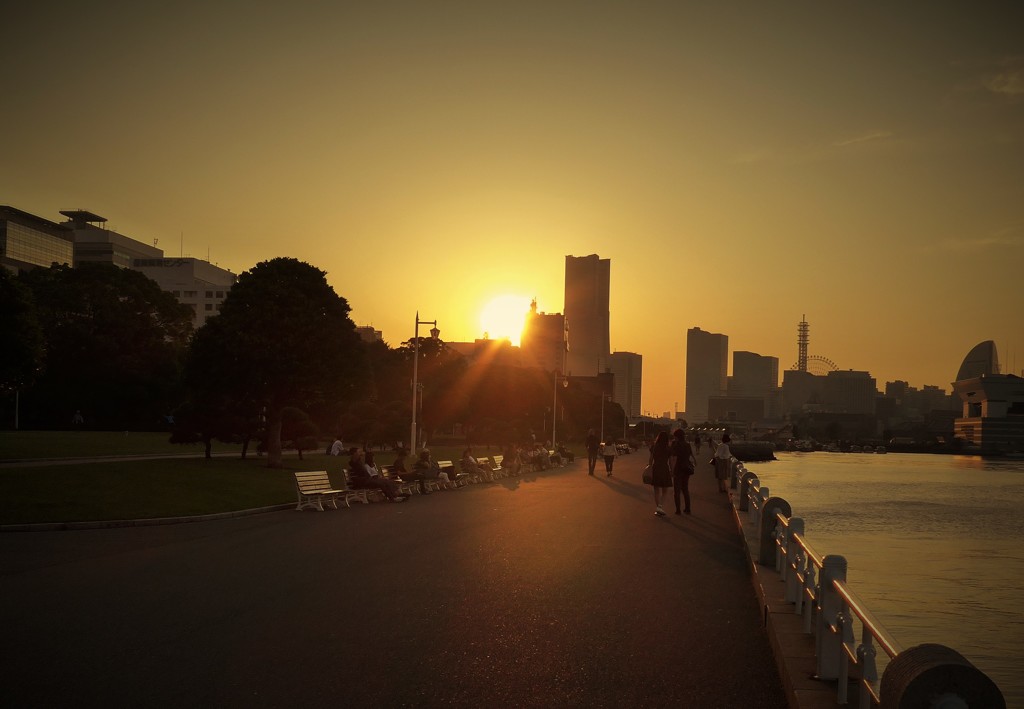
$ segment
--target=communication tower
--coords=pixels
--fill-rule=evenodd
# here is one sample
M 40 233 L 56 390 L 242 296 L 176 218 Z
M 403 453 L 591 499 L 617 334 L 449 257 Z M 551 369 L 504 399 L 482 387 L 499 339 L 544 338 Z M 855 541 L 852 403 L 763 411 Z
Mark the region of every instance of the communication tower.
M 808 354 L 809 338 L 809 325 L 804 314 L 801 321 L 798 325 L 798 359 L 791 369 L 810 373 L 820 377 L 830 371 L 837 371 L 838 367 L 833 361 L 824 356 Z
M 801 321 L 798 325 L 798 359 L 796 369 L 803 372 L 807 372 L 808 364 L 809 324 L 806 320 L 806 315 L 804 314 Z

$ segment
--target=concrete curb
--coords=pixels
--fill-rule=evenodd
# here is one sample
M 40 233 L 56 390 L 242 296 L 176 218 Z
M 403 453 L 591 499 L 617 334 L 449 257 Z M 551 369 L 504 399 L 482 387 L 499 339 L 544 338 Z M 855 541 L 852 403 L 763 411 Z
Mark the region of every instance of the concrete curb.
M 63 531 L 153 526 L 210 521 L 247 516 L 291 509 L 295 509 L 295 502 L 264 507 L 194 516 L 117 520 L 44 523 L 0 525 L 0 533 L 12 532 Z

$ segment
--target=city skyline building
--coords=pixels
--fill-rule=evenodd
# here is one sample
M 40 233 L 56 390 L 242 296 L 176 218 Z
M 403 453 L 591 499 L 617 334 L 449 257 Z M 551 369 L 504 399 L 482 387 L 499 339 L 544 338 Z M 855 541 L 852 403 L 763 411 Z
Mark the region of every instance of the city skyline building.
M 728 343 L 728 335 L 707 332 L 698 327 L 692 327 L 687 332 L 685 398 L 685 414 L 689 423 L 694 424 L 708 420 L 710 398 L 723 396 L 727 393 Z
M 193 311 L 193 326 L 197 328 L 219 312 L 228 292 L 237 281 L 237 276 L 231 272 L 200 259 L 186 258 L 137 258 L 133 259 L 131 268 L 144 274 L 156 282 L 162 290 L 170 292 L 178 301 L 190 307 Z
M 563 310 L 568 332 L 568 351 L 566 357 L 566 372 L 574 376 L 594 376 L 607 371 L 610 352 L 610 259 L 601 259 L 596 253 L 578 258 L 570 255 L 565 256 L 565 285 Z
M 190 257 L 165 258 L 162 249 L 138 240 L 106 228 L 106 218 L 86 210 L 60 210 L 66 221 L 59 223 L 7 206 L 0 206 L 0 251 L 3 257 L 3 266 L 14 272 L 37 267 L 49 267 L 54 263 L 70 265 L 77 268 L 85 263 L 108 263 L 121 268 L 139 271 L 157 283 L 159 287 L 193 310 L 193 327 L 199 327 L 219 311 L 230 289 L 238 280 L 235 274 L 205 260 Z
M 563 314 L 538 312 L 536 299 L 534 299 L 526 316 L 520 340 L 520 347 L 523 366 L 540 368 L 550 372 L 564 370 L 566 350 L 568 340 L 567 321 Z
M 111 263 L 121 268 L 131 268 L 135 259 L 162 259 L 164 255 L 163 251 L 154 245 L 150 245 L 106 228 L 106 218 L 86 210 L 61 210 L 60 213 L 68 219 L 60 224 L 72 233 L 75 245 L 74 252 L 74 266 L 89 262 Z
M 38 267 L 49 268 L 53 263 L 74 265 L 74 241 L 72 233 L 60 224 L 9 206 L 0 206 L 0 263 L 11 272 L 16 273 Z
M 641 416 L 642 372 L 642 355 L 633 352 L 615 351 L 610 356 L 610 370 L 614 376 L 614 385 L 613 400 L 621 406 L 629 421 L 636 421 Z

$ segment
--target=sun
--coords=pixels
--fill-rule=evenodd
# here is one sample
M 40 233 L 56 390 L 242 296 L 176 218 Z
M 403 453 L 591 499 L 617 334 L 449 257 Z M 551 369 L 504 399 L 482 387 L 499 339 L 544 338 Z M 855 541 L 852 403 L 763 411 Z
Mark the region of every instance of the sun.
M 487 303 L 481 311 L 480 320 L 481 329 L 492 339 L 508 338 L 514 346 L 518 346 L 527 314 L 530 308 L 530 301 L 528 297 L 509 294 L 504 294 L 494 298 Z

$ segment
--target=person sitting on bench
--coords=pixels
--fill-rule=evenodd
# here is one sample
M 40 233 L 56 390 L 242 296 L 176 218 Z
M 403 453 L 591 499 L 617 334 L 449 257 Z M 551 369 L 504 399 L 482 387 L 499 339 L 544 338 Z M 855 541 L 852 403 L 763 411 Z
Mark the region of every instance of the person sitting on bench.
M 374 489 L 379 489 L 390 502 L 402 502 L 406 500 L 407 496 L 399 494 L 396 484 L 381 475 L 374 465 L 367 465 L 363 452 L 354 447 L 350 451 L 349 469 L 352 486 L 357 488 Z

